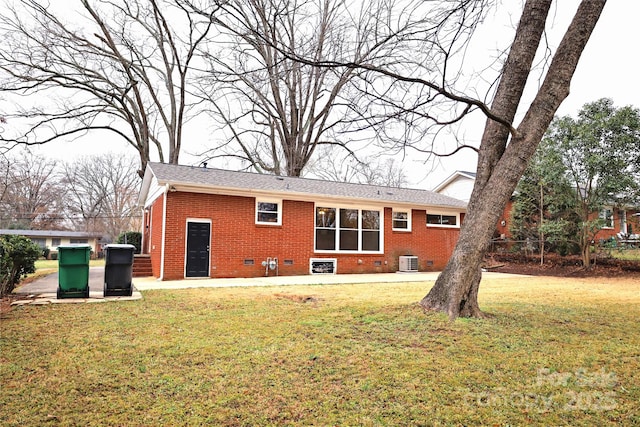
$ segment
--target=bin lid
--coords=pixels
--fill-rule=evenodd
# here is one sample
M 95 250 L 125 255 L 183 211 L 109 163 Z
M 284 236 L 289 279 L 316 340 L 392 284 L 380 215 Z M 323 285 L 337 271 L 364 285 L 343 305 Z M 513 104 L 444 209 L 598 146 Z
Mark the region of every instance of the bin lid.
M 65 245 L 61 245 L 56 247 L 59 249 L 80 249 L 87 248 L 91 249 L 92 248 L 91 245 L 85 244 L 69 244 Z
M 112 248 L 132 249 L 135 249 L 135 246 L 130 244 L 108 244 L 104 246 L 105 249 Z

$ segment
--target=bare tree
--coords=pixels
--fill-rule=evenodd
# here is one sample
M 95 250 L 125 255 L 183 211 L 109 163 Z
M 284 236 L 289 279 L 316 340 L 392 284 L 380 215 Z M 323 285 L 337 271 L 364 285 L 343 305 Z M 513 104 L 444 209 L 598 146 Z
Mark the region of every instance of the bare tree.
M 2 208 L 6 199 L 10 185 L 10 167 L 11 161 L 6 155 L 2 154 L 0 157 L 0 216 L 3 217 L 7 213 L 2 212 Z
M 2 173 L 6 178 L 2 200 L 0 200 L 0 221 L 3 228 L 26 229 L 56 229 L 61 227 L 64 219 L 61 215 L 61 203 L 64 199 L 64 189 L 59 184 L 55 162 L 23 150 L 14 158 L 7 159 L 6 168 Z
M 257 171 L 300 176 L 320 145 L 339 147 L 356 159 L 353 144 L 368 142 L 377 137 L 388 139 L 393 126 L 386 128 L 380 125 L 391 120 L 388 106 L 380 107 L 379 98 L 394 99 L 397 105 L 415 105 L 417 98 L 408 96 L 401 84 L 396 83 L 390 87 L 363 65 L 374 64 L 397 71 L 418 66 L 423 69 L 435 67 L 434 61 L 442 56 L 440 49 L 434 49 L 430 37 L 457 27 L 462 20 L 467 25 L 480 19 L 481 8 L 467 8 L 465 0 L 453 10 L 418 1 L 368 0 L 354 3 L 343 0 L 254 0 L 226 2 L 215 20 L 228 42 L 209 54 L 213 76 L 204 90 L 213 106 L 213 116 L 218 122 L 224 139 L 211 152 L 210 156 L 234 156 Z M 338 64 L 352 64 L 347 67 L 317 67 L 317 64 Z M 447 37 L 452 44 L 466 31 Z M 395 137 L 406 141 L 406 134 Z
M 213 72 L 203 87 L 204 96 L 213 104 L 212 118 L 220 125 L 220 133 L 227 136 L 220 145 L 208 151 L 210 157 L 227 156 L 236 158 L 257 171 L 282 175 L 299 176 L 319 145 L 326 144 L 345 145 L 334 137 L 332 130 L 339 122 L 341 116 L 335 114 L 336 104 L 345 102 L 342 97 L 346 86 L 356 73 L 354 69 L 335 70 L 315 68 L 288 58 L 279 52 L 283 45 L 287 51 L 318 61 L 342 57 L 346 50 L 342 39 L 345 35 L 345 3 L 339 0 L 315 1 L 253 0 L 227 2 L 222 13 L 216 17 L 216 21 L 228 42 L 206 54 Z M 366 57 L 367 53 L 356 51 L 352 54 Z
M 20 0 L 0 16 L 0 29 L 3 39 L 0 49 L 1 88 L 5 95 L 19 97 L 11 111 L 0 114 L 12 119 L 13 134 L 5 131 L 0 137 L 6 148 L 16 144 L 43 144 L 53 140 L 79 136 L 98 130 L 109 132 L 134 147 L 140 156 L 141 173 L 153 152 L 162 162 L 177 163 L 181 149 L 184 123 L 194 116 L 194 100 L 189 99 L 188 90 L 196 49 L 211 32 L 212 26 L 209 16 L 191 14 L 177 2 L 161 0 L 81 0 L 76 14 L 81 17 L 74 26 L 64 19 L 71 11 L 55 9 L 49 2 L 38 0 Z M 24 127 L 17 125 L 20 120 Z
M 393 158 L 382 158 L 379 156 L 373 156 L 363 157 L 362 160 L 352 156 L 343 157 L 337 156 L 335 152 L 330 148 L 324 147 L 316 158 L 308 164 L 308 172 L 313 176 L 330 181 L 345 182 L 350 182 L 399 188 L 407 186 L 408 180 L 402 166 L 398 164 L 397 160 Z
M 139 229 L 141 215 L 136 210 L 140 182 L 135 173 L 136 167 L 135 159 L 126 156 L 122 154 L 110 153 L 103 155 L 96 155 L 75 160 L 64 165 L 64 184 L 68 189 L 67 210 L 70 214 L 76 229 L 103 233 L 106 241 L 114 241 L 122 232 Z

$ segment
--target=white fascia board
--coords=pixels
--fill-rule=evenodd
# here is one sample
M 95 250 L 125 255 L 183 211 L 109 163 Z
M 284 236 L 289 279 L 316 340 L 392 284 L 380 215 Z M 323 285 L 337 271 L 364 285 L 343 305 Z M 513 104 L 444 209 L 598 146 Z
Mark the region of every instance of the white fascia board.
M 155 179 L 154 183 L 149 187 L 146 198 L 143 205 L 145 208 L 150 206 L 161 196 L 166 193 L 168 187 L 160 185 Z
M 432 191 L 437 192 L 439 192 L 450 184 L 454 181 L 460 177 L 464 177 L 471 180 L 475 180 L 475 177 L 471 176 L 468 174 L 460 171 L 456 171 L 443 181 L 435 187 L 434 187 Z

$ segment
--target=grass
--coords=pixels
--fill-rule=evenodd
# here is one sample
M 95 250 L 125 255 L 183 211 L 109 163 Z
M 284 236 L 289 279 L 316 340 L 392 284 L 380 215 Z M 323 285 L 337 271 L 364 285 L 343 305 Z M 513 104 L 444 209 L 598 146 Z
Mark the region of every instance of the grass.
M 637 261 L 640 261 L 640 249 L 626 249 L 622 250 L 611 250 L 611 256 L 618 259 Z
M 106 426 L 265 426 L 306 425 L 373 426 L 640 425 L 640 337 L 638 330 L 640 283 L 618 279 L 531 278 L 483 280 L 480 297 L 482 308 L 496 316 L 485 320 L 459 320 L 451 324 L 443 315 L 423 313 L 416 303 L 428 291 L 429 283 L 233 288 L 144 292 L 144 300 L 101 304 L 58 304 L 20 307 L 4 315 L 0 340 L 0 426 L 61 425 Z
M 35 263 L 36 270 L 47 270 L 49 271 L 58 269 L 58 261 L 56 260 L 38 259 Z M 101 259 L 92 259 L 88 262 L 90 266 L 105 266 L 105 259 L 103 258 Z

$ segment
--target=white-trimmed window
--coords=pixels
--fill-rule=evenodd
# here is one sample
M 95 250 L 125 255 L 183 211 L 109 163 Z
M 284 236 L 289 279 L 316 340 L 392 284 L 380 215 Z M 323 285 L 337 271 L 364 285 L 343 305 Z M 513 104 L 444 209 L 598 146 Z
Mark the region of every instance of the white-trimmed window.
M 393 209 L 392 216 L 392 230 L 395 231 L 407 231 L 407 232 L 411 231 L 411 209 Z
M 315 251 L 342 252 L 368 252 L 377 253 L 381 251 L 383 246 L 381 228 L 383 211 L 376 209 L 343 208 L 326 206 L 316 206 L 315 225 Z
M 610 207 L 605 207 L 600 210 L 599 217 L 603 222 L 603 228 L 613 228 L 614 226 L 614 222 L 613 209 Z
M 432 212 L 427 211 L 426 225 L 429 227 L 444 227 L 459 228 L 460 221 L 459 218 L 459 213 Z
M 281 225 L 282 217 L 282 200 L 264 200 L 256 199 L 256 224 L 273 225 Z

